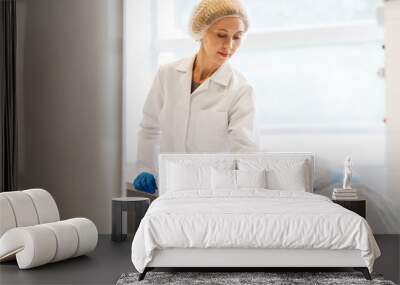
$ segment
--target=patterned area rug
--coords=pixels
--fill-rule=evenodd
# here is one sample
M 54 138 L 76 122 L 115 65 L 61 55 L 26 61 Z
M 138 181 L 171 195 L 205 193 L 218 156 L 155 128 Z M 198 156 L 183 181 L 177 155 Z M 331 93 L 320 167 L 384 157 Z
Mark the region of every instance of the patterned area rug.
M 231 285 L 235 284 L 239 285 L 252 284 L 282 285 L 313 284 L 343 285 L 352 284 L 364 284 L 395 285 L 392 281 L 386 280 L 380 275 L 372 275 L 373 281 L 366 280 L 360 272 L 148 272 L 144 280 L 138 281 L 139 273 L 134 273 L 122 274 L 116 284 L 119 285 L 137 285 L 154 284 L 161 285 L 168 284 L 175 285 L 196 284 Z

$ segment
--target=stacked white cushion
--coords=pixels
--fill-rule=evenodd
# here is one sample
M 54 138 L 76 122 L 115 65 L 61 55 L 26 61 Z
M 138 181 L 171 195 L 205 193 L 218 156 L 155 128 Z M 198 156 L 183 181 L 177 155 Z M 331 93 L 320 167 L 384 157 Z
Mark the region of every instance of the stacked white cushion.
M 218 169 L 212 168 L 212 174 L 213 190 L 217 191 L 220 190 L 229 190 L 234 191 L 239 190 L 243 188 L 267 188 L 267 178 L 265 169 L 259 170 L 258 169 L 252 170 L 238 170 L 222 169 Z
M 265 169 L 260 169 L 262 170 L 255 169 L 257 170 L 236 170 L 237 180 L 237 187 L 238 189 L 245 188 L 267 188 L 267 173 Z
M 310 191 L 310 181 L 307 180 L 310 175 L 311 168 L 307 160 L 285 159 L 276 160 L 262 159 L 238 159 L 238 166 L 239 170 L 245 170 L 250 171 L 263 170 L 267 170 L 267 188 L 275 190 Z
M 190 153 L 180 154 L 175 153 L 167 154 L 161 154 L 159 164 L 159 196 L 169 191 L 176 191 L 175 185 L 181 190 L 191 190 L 201 188 L 198 192 L 209 193 L 213 194 L 221 192 L 236 190 L 241 188 L 232 189 L 232 174 L 234 170 L 243 171 L 248 171 L 251 176 L 253 171 L 266 171 L 266 189 L 305 191 L 313 192 L 313 173 L 314 163 L 313 154 L 309 153 L 263 153 L 206 153 L 194 154 Z M 205 186 L 186 178 L 194 175 L 185 175 L 192 170 L 189 170 L 183 168 L 210 167 L 218 171 L 211 170 L 212 178 L 207 177 L 207 185 Z M 256 185 L 261 187 L 250 187 L 253 188 L 264 188 L 257 182 L 262 180 L 248 177 L 243 173 L 245 180 L 254 182 L 248 183 L 241 179 L 240 186 Z M 175 171 L 170 168 L 171 164 L 176 164 L 181 166 L 180 170 Z M 215 179 L 216 174 L 219 177 Z M 181 179 L 185 181 L 180 182 Z
M 169 163 L 167 170 L 168 174 L 167 181 L 167 187 L 168 191 L 181 191 L 191 189 L 211 189 L 211 166 L 201 166 L 185 165 L 174 163 Z
M 213 184 L 212 188 L 215 190 L 221 189 L 225 189 L 236 190 L 236 170 L 226 169 L 220 169 L 212 168 L 212 180 Z
M 58 209 L 54 200 L 48 192 L 42 189 L 29 189 L 31 190 L 7 192 L 0 193 L 0 211 L 1 215 L 0 232 L 0 261 L 8 260 L 16 258 L 20 269 L 26 269 L 42 265 L 50 262 L 54 262 L 85 254 L 93 250 L 97 244 L 98 234 L 96 226 L 90 220 L 83 218 L 78 218 L 60 221 Z

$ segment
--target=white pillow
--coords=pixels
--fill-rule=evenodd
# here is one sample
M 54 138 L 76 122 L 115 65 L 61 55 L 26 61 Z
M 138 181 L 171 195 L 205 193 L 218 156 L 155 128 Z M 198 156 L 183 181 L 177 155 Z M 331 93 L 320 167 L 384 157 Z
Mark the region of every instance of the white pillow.
M 236 190 L 236 170 L 226 169 L 220 169 L 212 168 L 212 177 L 213 187 L 211 187 L 215 190 L 222 189 Z
M 309 173 L 308 161 L 286 159 L 282 160 L 264 159 L 241 159 L 237 161 L 239 170 L 252 170 L 259 169 L 257 170 L 267 169 L 267 189 L 278 190 L 305 191 L 309 189 L 310 182 L 308 181 Z
M 268 188 L 274 190 L 284 190 L 301 191 L 306 192 L 308 188 L 308 184 L 306 178 L 305 163 L 300 163 L 302 164 L 293 165 L 293 168 L 281 169 L 273 169 L 267 172 L 267 176 L 268 184 Z
M 254 169 L 256 170 L 238 170 L 236 171 L 237 179 L 237 187 L 238 189 L 243 188 L 267 188 L 267 172 L 265 169 L 259 170 Z
M 237 170 L 221 169 L 217 169 L 213 168 L 212 172 L 213 190 L 223 190 L 221 189 L 229 190 L 236 190 L 242 188 L 267 188 L 267 178 L 265 169 L 261 170 Z
M 166 179 L 167 185 L 167 191 L 180 191 L 198 189 L 211 189 L 211 166 L 198 166 L 177 164 L 170 161 L 167 165 L 167 175 Z

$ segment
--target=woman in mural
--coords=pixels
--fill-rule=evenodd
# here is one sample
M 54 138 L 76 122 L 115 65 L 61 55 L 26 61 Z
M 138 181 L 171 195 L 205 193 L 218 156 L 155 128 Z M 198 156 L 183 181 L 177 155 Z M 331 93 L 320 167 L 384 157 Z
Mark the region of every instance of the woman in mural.
M 145 103 L 138 139 L 137 175 L 133 184 L 136 189 L 150 193 L 154 193 L 156 189 L 157 160 L 159 152 L 252 152 L 258 149 L 254 135 L 254 128 L 255 106 L 253 89 L 242 75 L 231 67 L 228 62 L 236 52 L 241 44 L 242 39 L 248 28 L 248 20 L 245 10 L 239 1 L 233 0 L 203 0 L 195 7 L 190 23 L 191 35 L 200 42 L 200 47 L 195 55 L 160 67 L 154 81 Z

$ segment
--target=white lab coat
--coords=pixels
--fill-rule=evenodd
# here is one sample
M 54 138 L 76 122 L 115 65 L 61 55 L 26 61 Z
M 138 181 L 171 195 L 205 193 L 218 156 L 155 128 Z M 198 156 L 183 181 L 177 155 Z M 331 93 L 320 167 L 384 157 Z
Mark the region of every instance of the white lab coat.
M 136 170 L 136 175 L 143 171 L 153 173 L 157 178 L 158 162 L 158 154 L 176 152 L 184 153 L 193 152 L 253 152 L 258 150 L 254 129 L 255 105 L 253 88 L 247 83 L 244 77 L 227 63 L 222 64 L 213 75 L 206 80 L 191 94 L 192 70 L 195 55 L 160 67 L 147 98 L 143 110 L 143 116 L 138 137 L 138 144 Z

